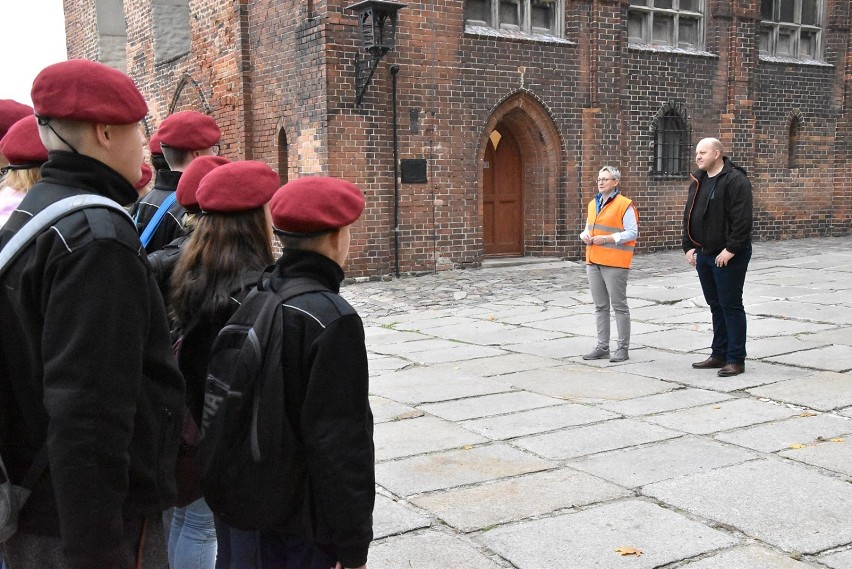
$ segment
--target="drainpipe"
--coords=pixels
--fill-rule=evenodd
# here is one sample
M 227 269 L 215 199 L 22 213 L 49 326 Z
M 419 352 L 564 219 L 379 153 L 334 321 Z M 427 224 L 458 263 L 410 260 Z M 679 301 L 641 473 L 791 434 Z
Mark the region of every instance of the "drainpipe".
M 390 72 L 392 79 L 392 118 L 393 140 L 393 168 L 394 190 L 394 238 L 395 274 L 396 278 L 400 278 L 399 251 L 400 234 L 399 223 L 399 187 L 398 164 L 398 141 L 397 100 L 397 76 L 400 69 L 398 65 L 394 64 L 390 68 Z

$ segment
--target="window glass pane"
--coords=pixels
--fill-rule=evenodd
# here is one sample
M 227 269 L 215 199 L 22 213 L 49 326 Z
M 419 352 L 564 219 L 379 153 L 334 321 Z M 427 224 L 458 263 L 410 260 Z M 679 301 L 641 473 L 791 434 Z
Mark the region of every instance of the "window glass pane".
M 654 0 L 654 6 L 655 8 L 664 9 L 671 9 L 673 6 L 673 0 Z
M 770 44 L 772 32 L 772 28 L 768 27 L 761 27 L 760 32 L 759 45 L 759 49 L 761 53 L 771 54 L 771 49 Z
M 501 0 L 499 13 L 500 21 L 500 25 L 507 25 L 511 27 L 515 27 L 519 26 L 520 22 L 519 6 L 518 3 L 510 0 Z
M 795 0 L 780 0 L 780 16 L 778 21 L 783 22 L 792 23 L 794 22 L 795 8 Z
M 801 24 L 806 25 L 818 25 L 818 5 L 817 0 L 802 0 L 802 5 Z
M 800 34 L 799 55 L 800 58 L 815 59 L 817 58 L 817 38 L 818 34 L 816 31 L 806 30 L 802 30 Z
M 776 55 L 793 56 L 794 54 L 794 46 L 795 32 L 789 29 L 781 28 L 778 32 L 776 47 Z
M 678 46 L 687 48 L 692 47 L 698 47 L 698 20 L 693 18 L 686 18 L 681 16 L 679 19 L 679 25 Z
M 487 4 L 487 0 L 466 0 L 465 5 L 465 16 L 466 20 L 472 20 L 487 23 L 488 21 Z
M 665 15 L 662 13 L 655 13 L 653 19 L 653 43 L 658 44 L 673 45 L 673 16 Z
M 773 4 L 774 0 L 762 0 L 761 5 L 761 15 L 763 20 L 768 21 L 774 21 L 773 14 Z
M 679 4 L 679 8 L 686 11 L 701 12 L 701 0 L 680 0 Z
M 640 43 L 647 43 L 647 39 L 644 32 L 645 26 L 645 22 L 648 14 L 632 11 L 628 15 L 628 39 L 633 42 Z
M 648 4 L 648 0 L 630 0 L 630 5 L 635 6 L 647 6 Z
M 555 3 L 548 0 L 532 0 L 531 5 L 531 25 L 535 31 L 553 31 Z

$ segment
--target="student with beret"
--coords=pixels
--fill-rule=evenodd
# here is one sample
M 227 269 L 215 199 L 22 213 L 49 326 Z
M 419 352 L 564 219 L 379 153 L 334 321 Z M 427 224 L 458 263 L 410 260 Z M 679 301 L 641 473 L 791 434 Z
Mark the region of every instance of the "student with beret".
M 14 124 L 0 141 L 0 152 L 7 160 L 9 164 L 0 170 L 3 174 L 0 180 L 0 228 L 4 225 L 23 199 L 26 193 L 40 178 L 40 167 L 48 159 L 48 153 L 39 136 L 35 115 L 29 115 Z
M 176 421 L 185 399 L 183 379 L 173 356 L 164 304 L 144 257 L 134 223 L 121 211 L 92 207 L 67 215 L 37 237 L 0 277 L 0 450 L 13 482 L 19 484 L 41 450 L 46 448 L 48 467 L 42 471 L 20 516 L 18 531 L 4 546 L 11 568 L 38 567 L 82 569 L 147 567 L 145 554 L 163 548 L 162 539 L 144 539 L 159 526 L 160 513 L 174 500 L 174 472 L 180 426 Z M 0 249 L 37 213 L 62 198 L 96 193 L 127 207 L 139 196 L 134 187 L 142 177 L 143 141 L 139 123 L 147 114 L 146 102 L 130 77 L 106 65 L 86 60 L 70 60 L 45 67 L 33 82 L 32 98 L 41 138 L 49 152 L 41 176 L 0 231 Z
M 9 99 L 0 99 L 0 141 L 4 137 L 9 129 L 17 122 L 25 117 L 33 115 L 33 109 L 28 105 Z M 0 151 L 0 167 L 4 167 L 8 164 L 8 160 L 3 155 Z
M 187 405 L 196 423 L 200 426 L 209 351 L 216 336 L 253 285 L 257 283 L 264 268 L 273 263 L 272 236 L 267 204 L 280 183 L 278 175 L 266 164 L 252 160 L 222 164 L 212 158 L 198 158 L 187 170 L 179 185 L 179 199 L 192 210 L 195 201 L 200 211 L 195 228 L 183 247 L 171 278 L 171 300 L 176 322 L 181 337 L 178 361 L 187 383 Z M 220 537 L 218 567 L 247 567 L 242 555 L 256 556 L 255 536 L 249 533 L 229 532 L 225 527 L 221 531 L 204 499 L 200 498 L 181 508 L 175 508 L 169 538 L 169 559 L 171 569 L 212 569 L 216 560 L 216 536 Z M 247 536 L 249 544 L 242 542 Z
M 170 170 L 158 170 L 155 184 L 151 191 L 135 203 L 131 211 L 141 235 L 166 199 L 175 192 L 182 173 L 199 156 L 218 155 L 221 131 L 213 118 L 197 111 L 183 111 L 171 115 L 162 122 L 155 136 L 154 143 L 158 143 Z M 171 205 L 145 248 L 147 253 L 153 253 L 184 234 L 182 219 L 185 212 L 182 206 L 175 200 Z
M 298 567 L 306 569 L 365 568 L 372 535 L 372 517 L 375 495 L 373 420 L 368 398 L 368 365 L 362 321 L 354 309 L 338 294 L 350 246 L 350 226 L 360 217 L 365 205 L 362 192 L 348 181 L 326 177 L 304 177 L 284 184 L 269 203 L 275 232 L 285 250 L 271 274 L 269 287 L 278 291 L 290 278 L 309 279 L 327 290 L 310 292 L 289 299 L 283 306 L 285 337 L 282 374 L 285 392 L 283 409 L 301 444 L 294 455 L 295 469 L 304 474 L 286 482 L 296 485 L 294 507 L 278 532 L 261 532 L 262 569 L 280 569 Z

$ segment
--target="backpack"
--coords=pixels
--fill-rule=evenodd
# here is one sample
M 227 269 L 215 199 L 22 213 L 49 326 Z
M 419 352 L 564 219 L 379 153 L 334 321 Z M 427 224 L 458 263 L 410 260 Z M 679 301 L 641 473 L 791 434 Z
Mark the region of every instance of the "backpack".
M 304 293 L 329 290 L 310 278 L 286 280 L 280 290 L 272 290 L 262 276 L 257 288 L 252 290 L 219 333 L 210 350 L 200 437 L 197 457 L 203 494 L 211 510 L 231 526 L 246 530 L 267 530 L 282 526 L 296 503 L 295 492 L 304 473 L 303 463 L 293 458 L 302 446 L 287 419 L 284 403 L 284 380 L 282 373 L 284 350 L 283 302 Z
M 25 249 L 34 240 L 46 229 L 68 214 L 90 207 L 104 207 L 121 212 L 131 223 L 132 220 L 124 209 L 114 201 L 99 195 L 87 194 L 65 198 L 50 205 L 34 216 L 20 228 L 0 251 L 0 276 Z M 19 514 L 26 502 L 33 487 L 48 465 L 47 445 L 42 446 L 20 485 L 16 485 L 11 482 L 1 455 L 0 458 L 0 544 L 5 543 L 16 533 Z

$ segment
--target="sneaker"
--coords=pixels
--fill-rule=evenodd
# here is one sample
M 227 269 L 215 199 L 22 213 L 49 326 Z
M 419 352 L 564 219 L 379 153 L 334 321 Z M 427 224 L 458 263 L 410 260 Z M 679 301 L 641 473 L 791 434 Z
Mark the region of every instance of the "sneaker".
M 592 360 L 605 359 L 609 357 L 610 355 L 609 349 L 605 348 L 597 347 L 592 351 L 582 356 L 583 360 Z
M 627 348 L 619 348 L 612 356 L 609 361 L 612 362 L 620 362 L 625 361 L 629 359 L 628 350 Z

